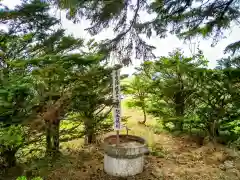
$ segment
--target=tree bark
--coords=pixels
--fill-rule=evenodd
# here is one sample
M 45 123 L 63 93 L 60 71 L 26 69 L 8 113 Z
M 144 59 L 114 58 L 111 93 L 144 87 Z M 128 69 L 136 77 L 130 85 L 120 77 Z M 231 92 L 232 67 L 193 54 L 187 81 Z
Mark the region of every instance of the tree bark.
M 46 121 L 46 155 L 49 156 L 56 156 L 59 152 L 59 144 L 60 146 L 59 137 L 60 122 L 61 121 L 57 120 L 56 121 L 52 123 L 53 122 Z
M 217 124 L 217 121 L 216 120 L 212 120 L 208 125 L 209 127 L 208 126 L 209 132 L 209 133 L 211 140 L 215 141 L 216 139 L 217 136 L 218 138 L 219 134 L 219 128 Z
M 52 136 L 53 140 L 53 151 L 54 153 L 58 153 L 59 151 L 59 144 L 60 144 L 59 140 L 59 136 L 60 122 L 58 119 L 53 125 L 53 138 Z
M 144 106 L 142 109 L 144 114 L 144 120 L 140 123 L 145 124 L 147 119 L 146 113 L 146 110 Z
M 92 144 L 93 142 L 93 134 L 91 133 L 89 133 L 87 137 L 88 139 L 88 144 Z
M 185 97 L 183 93 L 184 87 L 182 77 L 180 73 L 177 73 L 178 78 L 179 88 L 178 92 L 174 95 L 175 97 L 174 96 L 175 105 L 175 109 L 176 117 L 179 118 L 175 124 L 175 129 L 178 130 L 183 131 L 183 120 L 182 118 L 184 117 L 185 105 L 184 100 L 185 102 Z
M 51 123 L 49 121 L 45 121 L 46 127 L 46 153 L 47 155 L 51 155 L 52 147 L 52 138 L 51 127 Z
M 17 151 L 16 149 L 12 150 L 5 150 L 2 154 L 4 159 L 6 163 L 6 167 L 9 168 L 16 166 L 16 159 L 15 155 Z
M 95 140 L 95 134 L 94 127 L 90 126 L 89 125 L 86 129 L 87 140 L 87 144 L 90 144 L 95 143 L 96 138 Z
M 86 119 L 84 123 L 85 127 L 85 138 L 86 138 L 85 140 L 85 144 L 91 144 L 95 142 L 95 130 L 94 130 L 95 128 L 93 122 L 95 120 L 90 117 Z
M 214 142 L 215 142 L 216 134 L 215 135 L 216 131 L 216 130 L 214 126 L 214 123 L 211 119 L 207 124 L 208 135 L 211 141 Z
M 87 132 L 89 133 L 86 133 L 84 143 L 85 141 L 85 145 L 91 144 L 96 142 L 96 140 L 95 133 L 91 132 Z
M 183 119 L 182 119 L 184 116 L 184 103 L 180 101 L 181 102 L 177 101 L 176 101 L 177 103 L 176 104 L 175 111 L 177 119 L 177 122 L 175 124 L 175 129 L 178 130 L 183 131 Z M 177 97 L 176 99 L 178 99 Z M 180 97 L 179 99 L 181 99 Z
M 219 128 L 217 127 L 216 126 L 215 131 L 216 137 L 219 137 L 220 135 Z

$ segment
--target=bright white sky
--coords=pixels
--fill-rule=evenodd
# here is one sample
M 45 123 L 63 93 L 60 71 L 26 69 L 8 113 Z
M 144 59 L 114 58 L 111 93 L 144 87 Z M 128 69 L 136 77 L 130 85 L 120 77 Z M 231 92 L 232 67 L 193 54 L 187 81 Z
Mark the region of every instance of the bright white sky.
M 239 40 L 239 36 L 240 28 L 235 26 L 225 34 L 226 38 L 219 41 L 215 47 L 211 47 L 212 39 L 204 40 L 200 38 L 197 40 L 200 41 L 200 48 L 209 62 L 209 68 L 214 68 L 216 65 L 216 60 L 224 56 L 223 51 L 226 46 L 234 41 Z M 191 55 L 189 50 L 190 46 L 190 42 L 185 43 L 177 38 L 177 37 L 173 35 L 169 35 L 167 38 L 163 39 L 157 37 L 153 37 L 147 41 L 156 47 L 156 50 L 153 52 L 158 56 L 162 56 L 166 55 L 170 52 L 177 48 L 181 48 L 185 55 Z M 54 12 L 58 16 L 62 18 L 62 28 L 66 29 L 68 33 L 72 34 L 77 37 L 81 37 L 87 39 L 93 38 L 97 40 L 100 40 L 113 37 L 114 35 L 111 30 L 107 30 L 92 38 L 84 29 L 90 26 L 87 21 L 83 21 L 79 24 L 75 24 L 70 21 L 66 19 L 64 14 L 60 14 L 59 10 L 58 12 Z M 133 66 L 125 68 L 121 69 L 123 74 L 132 74 L 134 71 L 134 66 L 138 66 L 141 62 L 138 60 L 133 61 Z M 12 8 L 16 5 L 20 3 L 20 0 L 3 0 L 2 3 L 10 8 Z M 0 28 L 3 27 L 0 23 Z

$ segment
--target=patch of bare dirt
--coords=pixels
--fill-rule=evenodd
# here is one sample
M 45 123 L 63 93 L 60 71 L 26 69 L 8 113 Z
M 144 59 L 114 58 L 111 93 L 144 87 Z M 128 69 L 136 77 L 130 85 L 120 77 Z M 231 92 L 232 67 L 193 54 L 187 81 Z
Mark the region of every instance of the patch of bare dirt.
M 67 163 L 66 160 L 62 166 L 63 167 L 54 168 L 46 177 L 47 180 L 80 180 L 78 179 L 85 180 L 122 180 L 125 178 L 119 178 L 110 176 L 105 173 L 103 169 L 103 155 L 101 151 L 100 152 L 98 148 L 92 146 L 87 149 L 79 151 L 69 152 L 69 156 L 63 157 L 69 161 Z M 152 174 L 153 169 L 152 162 L 151 158 L 147 157 L 145 161 L 146 168 L 145 168 L 144 172 L 136 176 L 132 177 L 128 177 L 127 180 L 148 179 L 154 179 L 155 177 L 153 173 Z
M 162 145 L 162 148 L 168 152 L 165 158 L 161 160 L 161 170 L 163 175 L 163 179 L 177 179 L 181 180 L 192 179 L 202 179 L 206 180 L 215 179 L 229 179 L 234 180 L 240 179 L 239 172 L 240 174 L 239 167 L 238 157 L 236 152 L 221 145 L 209 143 L 203 146 L 201 146 L 193 139 L 188 136 L 174 137 L 167 133 L 162 133 L 159 138 L 158 143 Z M 228 166 L 226 162 L 230 163 Z
M 69 155 L 65 157 L 69 162 L 62 164 L 62 166 L 54 170 L 48 175 L 46 179 L 51 180 L 122 180 L 162 180 L 228 180 L 240 180 L 240 162 L 238 154 L 232 150 L 220 145 L 216 145 L 209 143 L 203 146 L 200 146 L 192 139 L 187 136 L 178 137 L 174 137 L 167 133 L 163 133 L 158 136 L 158 140 L 156 146 L 161 146 L 161 148 L 166 154 L 162 158 L 150 155 L 145 158 L 145 167 L 144 172 L 134 177 L 122 178 L 112 177 L 106 174 L 103 170 L 103 155 L 102 151 L 95 147 L 89 147 L 84 150 L 79 151 L 69 152 Z
M 161 156 L 148 155 L 145 159 L 145 167 L 143 173 L 133 177 L 123 178 L 112 177 L 106 174 L 103 169 L 103 151 L 98 147 L 90 146 L 83 149 L 69 149 L 69 152 L 65 152 L 63 157 L 55 167 L 51 169 L 49 169 L 45 179 L 50 180 L 127 180 L 240 180 L 240 157 L 239 153 L 218 144 L 213 144 L 195 137 L 183 136 L 174 136 L 169 133 L 163 132 L 159 134 L 154 134 L 150 127 L 144 126 L 137 124 L 138 121 L 142 120 L 142 114 L 134 109 L 127 109 L 123 111 L 125 115 L 131 116 L 127 122 L 131 129 L 130 133 L 145 138 L 148 142 L 152 149 L 162 151 Z M 149 115 L 148 117 L 147 123 L 154 121 Z M 103 137 L 105 137 L 114 133 L 109 133 Z

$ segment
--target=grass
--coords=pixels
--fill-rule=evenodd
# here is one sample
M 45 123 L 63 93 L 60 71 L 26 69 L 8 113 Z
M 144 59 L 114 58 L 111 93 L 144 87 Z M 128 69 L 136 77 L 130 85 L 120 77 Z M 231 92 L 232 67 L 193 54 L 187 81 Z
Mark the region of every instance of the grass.
M 145 161 L 145 167 L 144 172 L 134 177 L 125 178 L 128 180 L 136 179 L 141 180 L 192 180 L 239 180 L 240 174 L 240 157 L 238 152 L 227 148 L 221 145 L 214 145 L 209 143 L 201 147 L 194 138 L 185 135 L 175 136 L 162 130 L 161 126 L 159 127 L 155 118 L 149 115 L 147 117 L 147 121 L 146 126 L 138 123 L 143 117 L 141 110 L 127 108 L 125 103 L 123 100 L 123 116 L 128 116 L 127 125 L 131 129 L 129 133 L 145 138 L 149 146 L 150 151 L 150 155 L 146 156 Z M 57 161 L 50 163 L 44 159 L 32 162 L 25 170 L 25 172 L 32 173 L 33 176 L 40 176 L 48 180 L 116 180 L 120 178 L 108 176 L 103 170 L 103 152 L 101 146 L 94 145 L 90 146 L 83 146 L 83 139 L 78 139 L 61 144 L 62 155 Z M 229 161 L 233 164 L 230 168 L 225 166 L 227 161 Z M 126 133 L 126 131 L 122 129 L 121 133 Z M 110 132 L 111 134 L 115 132 Z

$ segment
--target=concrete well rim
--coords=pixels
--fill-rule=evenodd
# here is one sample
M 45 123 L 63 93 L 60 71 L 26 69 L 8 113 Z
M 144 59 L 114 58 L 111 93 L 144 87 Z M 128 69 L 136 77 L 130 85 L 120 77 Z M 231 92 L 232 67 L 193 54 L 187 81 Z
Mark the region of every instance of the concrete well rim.
M 120 137 L 129 138 L 134 141 L 138 142 L 142 145 L 137 145 L 134 147 L 128 147 L 118 146 L 110 144 L 108 144 L 107 140 L 108 140 L 115 137 L 116 139 L 116 135 L 110 135 L 104 139 L 104 150 L 106 155 L 116 158 L 122 158 L 133 159 L 138 157 L 143 156 L 146 151 L 147 146 L 146 141 L 145 139 L 139 136 L 133 135 L 119 135 Z

